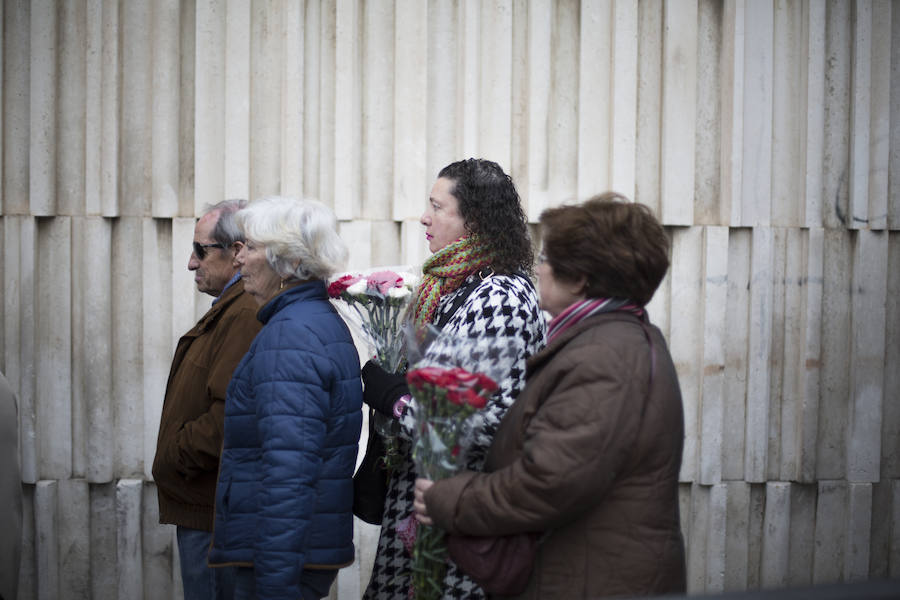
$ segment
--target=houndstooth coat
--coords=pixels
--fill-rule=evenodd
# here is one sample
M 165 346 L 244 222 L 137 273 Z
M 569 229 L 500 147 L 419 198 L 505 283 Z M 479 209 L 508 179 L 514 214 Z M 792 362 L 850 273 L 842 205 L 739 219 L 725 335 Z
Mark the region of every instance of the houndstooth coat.
M 488 449 L 501 419 L 524 385 L 526 359 L 545 345 L 546 323 L 538 304 L 537 294 L 532 284 L 521 276 L 509 275 L 493 275 L 486 278 L 475 288 L 442 329 L 441 336 L 428 350 L 429 362 L 441 364 L 451 350 L 440 343 L 446 337 L 469 337 L 476 347 L 489 338 L 509 338 L 513 343 L 504 352 L 510 353 L 513 366 L 486 407 L 468 420 L 466 469 L 481 470 Z M 413 424 L 414 402 L 401 421 L 402 430 L 400 443 L 401 463 L 393 472 L 386 498 L 377 552 L 370 581 L 364 595 L 364 600 L 407 600 L 410 596 L 411 569 L 412 561 L 398 534 L 397 526 L 413 514 L 413 485 L 417 476 L 411 457 L 410 435 Z M 444 599 L 485 598 L 483 591 L 450 562 L 444 584 Z M 487 362 L 494 362 L 484 352 L 466 352 L 466 362 L 458 365 L 475 372 L 486 372 Z M 453 306 L 455 299 L 478 274 L 473 274 L 459 289 L 441 299 L 436 321 Z

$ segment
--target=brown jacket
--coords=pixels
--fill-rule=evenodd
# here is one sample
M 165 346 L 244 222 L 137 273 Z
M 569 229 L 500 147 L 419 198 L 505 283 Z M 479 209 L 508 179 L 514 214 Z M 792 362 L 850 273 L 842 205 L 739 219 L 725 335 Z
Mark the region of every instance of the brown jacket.
M 527 531 L 546 532 L 524 598 L 561 599 L 657 594 L 685 591 L 684 549 L 679 520 L 678 483 L 684 432 L 682 404 L 676 372 L 663 337 L 655 326 L 644 328 L 634 315 L 617 312 L 592 316 L 562 333 L 529 361 L 526 387 L 505 417 L 491 447 L 484 474 L 468 472 L 437 483 L 426 493 L 427 508 L 437 524 L 451 531 L 474 535 L 504 534 Z M 647 334 L 652 340 L 655 357 L 651 383 L 651 354 Z
M 258 303 L 244 291 L 241 279 L 224 291 L 220 299 L 178 343 L 169 376 L 162 412 L 156 452 L 152 472 L 157 485 L 160 521 L 196 529 L 212 531 L 214 499 L 223 434 L 224 408 L 227 387 L 233 372 L 262 325 L 256 318 Z

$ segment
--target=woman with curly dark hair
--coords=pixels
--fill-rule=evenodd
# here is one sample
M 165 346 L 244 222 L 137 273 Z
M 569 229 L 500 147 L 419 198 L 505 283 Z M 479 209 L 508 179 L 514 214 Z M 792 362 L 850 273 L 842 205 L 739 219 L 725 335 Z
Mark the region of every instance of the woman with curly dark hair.
M 545 324 L 534 287 L 528 277 L 532 270 L 533 254 L 526 219 L 513 181 L 494 161 L 470 159 L 452 163 L 440 171 L 421 219 L 432 255 L 423 264 L 423 279 L 411 314 L 417 327 L 434 325 L 451 336 L 468 338 L 507 337 L 515 343 L 515 362 L 486 407 L 475 415 L 471 424 L 471 445 L 467 448 L 465 468 L 480 471 L 497 425 L 524 385 L 525 360 L 544 346 Z M 363 369 L 364 401 L 374 410 L 400 422 L 399 463 L 393 465 L 381 522 L 382 527 L 372 576 L 363 598 L 370 600 L 407 600 L 410 590 L 413 560 L 401 539 L 401 532 L 413 524 L 413 491 L 416 474 L 411 455 L 412 408 L 408 389 L 403 375 L 388 374 L 371 360 Z M 483 591 L 451 563 L 444 581 L 445 598 L 484 598 Z M 484 372 L 487 368 L 474 356 L 470 365 L 459 365 L 473 372 Z

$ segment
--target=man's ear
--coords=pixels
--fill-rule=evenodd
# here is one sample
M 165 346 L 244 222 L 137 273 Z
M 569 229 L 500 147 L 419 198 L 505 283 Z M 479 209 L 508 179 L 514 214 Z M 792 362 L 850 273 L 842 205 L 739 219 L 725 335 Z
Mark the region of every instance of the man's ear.
M 244 242 L 240 241 L 234 241 L 229 249 L 232 255 L 233 263 L 235 260 L 237 255 L 244 246 Z

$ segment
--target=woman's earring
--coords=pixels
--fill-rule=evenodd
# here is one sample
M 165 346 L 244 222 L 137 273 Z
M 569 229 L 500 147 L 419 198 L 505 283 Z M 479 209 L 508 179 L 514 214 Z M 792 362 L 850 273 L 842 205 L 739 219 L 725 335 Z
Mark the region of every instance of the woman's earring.
M 285 280 L 283 279 L 281 279 L 280 284 L 280 288 L 278 289 L 283 290 L 284 288 L 284 284 Z

